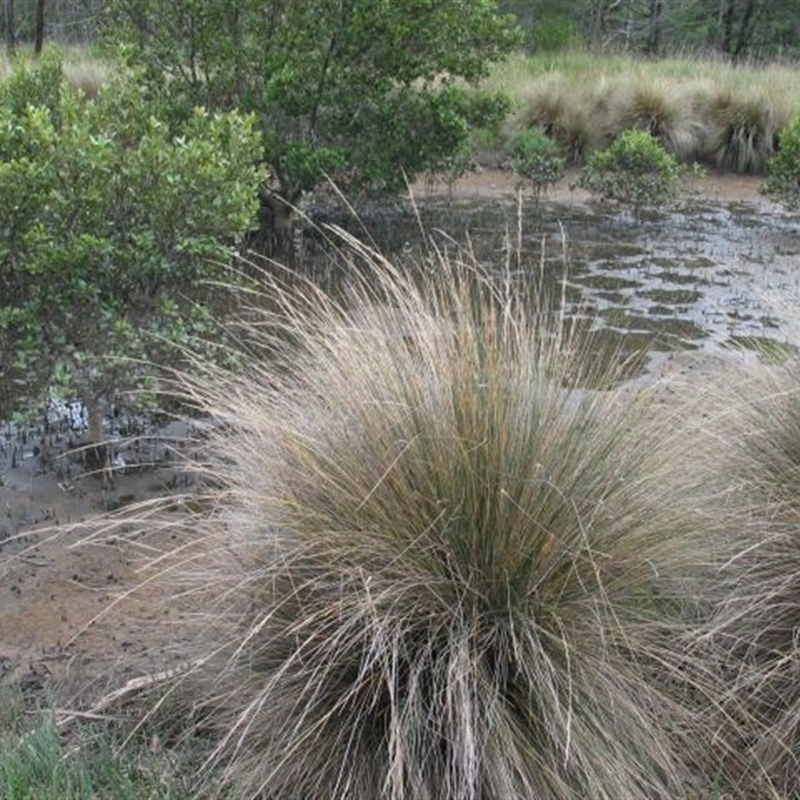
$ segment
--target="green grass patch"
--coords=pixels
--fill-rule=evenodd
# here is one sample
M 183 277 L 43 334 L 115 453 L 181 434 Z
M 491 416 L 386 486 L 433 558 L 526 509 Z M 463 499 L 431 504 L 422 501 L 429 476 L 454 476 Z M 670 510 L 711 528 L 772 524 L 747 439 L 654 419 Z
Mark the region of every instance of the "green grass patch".
M 194 795 L 179 787 L 167 758 L 141 746 L 130 746 L 118 754 L 111 737 L 96 726 L 81 727 L 66 735 L 59 730 L 52 718 L 44 714 L 31 726 L 6 735 L 0 744 L 0 797 L 9 800 L 95 800 L 102 798 L 109 800 L 187 800 Z
M 159 699 L 153 693 L 144 698 L 140 706 L 126 705 L 104 714 L 56 711 L 59 704 L 55 688 L 38 706 L 25 701 L 13 685 L 0 686 L 0 797 L 4 800 L 194 800 L 201 797 L 235 799 L 215 785 L 208 794 L 199 794 L 195 785 L 197 766 L 203 761 L 202 743 L 174 735 L 185 728 L 185 708 L 158 714 L 153 710 Z

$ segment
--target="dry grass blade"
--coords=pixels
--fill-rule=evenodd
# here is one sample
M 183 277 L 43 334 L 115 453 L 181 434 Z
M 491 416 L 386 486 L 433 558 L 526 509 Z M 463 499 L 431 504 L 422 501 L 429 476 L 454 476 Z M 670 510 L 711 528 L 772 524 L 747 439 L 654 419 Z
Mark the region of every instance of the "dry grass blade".
M 771 791 L 777 797 L 792 797 L 800 779 L 800 695 L 797 682 L 797 661 L 800 654 L 797 631 L 800 626 L 800 502 L 800 364 L 795 356 L 779 364 L 758 365 L 736 383 L 737 391 L 729 401 L 735 412 L 727 420 L 726 440 L 730 449 L 724 461 L 726 481 L 735 488 L 743 524 L 738 534 L 737 553 L 720 573 L 725 588 L 707 637 L 719 648 L 732 690 L 730 702 L 746 711 L 750 724 L 741 732 L 740 750 L 747 755 L 748 779 L 760 797 Z

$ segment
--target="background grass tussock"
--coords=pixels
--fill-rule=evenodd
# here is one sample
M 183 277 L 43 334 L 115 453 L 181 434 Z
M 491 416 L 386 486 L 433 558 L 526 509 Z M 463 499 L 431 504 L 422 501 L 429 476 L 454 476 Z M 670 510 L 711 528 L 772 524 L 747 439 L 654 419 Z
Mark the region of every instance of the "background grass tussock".
M 486 86 L 505 90 L 514 101 L 515 110 L 507 125 L 510 138 L 520 129 L 536 124 L 563 146 L 565 156 L 581 163 L 595 150 L 607 146 L 619 133 L 630 128 L 643 129 L 655 136 L 676 158 L 687 163 L 696 162 L 742 174 L 762 174 L 776 146 L 776 138 L 800 109 L 800 86 L 797 70 L 782 64 L 736 66 L 722 60 L 678 59 L 645 60 L 628 55 L 604 54 L 601 58 L 585 52 L 568 52 L 537 56 L 514 55 L 494 67 Z

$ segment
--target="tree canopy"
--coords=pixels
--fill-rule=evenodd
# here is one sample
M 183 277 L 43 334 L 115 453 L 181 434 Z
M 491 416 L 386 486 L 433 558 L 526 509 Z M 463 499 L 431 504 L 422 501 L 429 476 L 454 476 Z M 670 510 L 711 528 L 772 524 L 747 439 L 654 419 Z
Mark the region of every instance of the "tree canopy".
M 172 0 L 110 0 L 107 37 L 153 88 L 167 86 L 175 104 L 221 109 L 235 108 L 256 114 L 262 135 L 263 159 L 269 165 L 270 180 L 264 191 L 265 206 L 274 212 L 292 205 L 329 175 L 343 188 L 395 190 L 416 174 L 446 160 L 464 142 L 472 125 L 498 122 L 508 106 L 503 99 L 466 91 L 462 82 L 474 82 L 486 74 L 489 63 L 507 53 L 520 39 L 512 16 L 498 14 L 495 0 L 317 0 L 313 3 L 294 0 Z

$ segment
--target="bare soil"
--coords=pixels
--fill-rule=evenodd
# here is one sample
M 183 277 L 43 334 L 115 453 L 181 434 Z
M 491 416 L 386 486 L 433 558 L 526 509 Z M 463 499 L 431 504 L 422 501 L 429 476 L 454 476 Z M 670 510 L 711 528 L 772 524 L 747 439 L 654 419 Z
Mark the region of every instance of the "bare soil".
M 764 181 L 763 177 L 710 172 L 701 178 L 688 180 L 687 189 L 708 201 L 726 204 L 746 202 L 761 210 L 779 209 L 778 205 L 761 194 L 759 190 Z M 514 174 L 505 170 L 480 168 L 462 177 L 453 186 L 453 197 L 461 199 L 480 198 L 496 198 L 512 196 L 516 193 L 517 180 Z M 595 202 L 591 194 L 576 186 L 579 170 L 574 168 L 567 171 L 562 179 L 547 191 L 544 199 L 550 202 L 588 204 Z M 414 196 L 423 197 L 428 193 L 439 195 L 447 192 L 447 185 L 441 181 L 433 183 L 420 180 L 413 188 Z
M 0 446 L 0 684 L 17 682 L 28 705 L 52 701 L 54 693 L 61 705 L 91 705 L 98 697 L 132 678 L 173 667 L 181 660 L 180 640 L 184 634 L 163 583 L 155 579 L 163 566 L 154 563 L 182 543 L 176 528 L 154 515 L 142 531 L 120 522 L 121 516 L 153 499 L 175 497 L 176 504 L 162 514 L 175 518 L 182 514 L 181 497 L 189 480 L 160 434 L 158 446 L 133 447 L 131 442 L 119 446 L 129 466 L 110 475 L 86 474 L 79 455 L 69 445 L 81 446 L 80 436 L 51 445 L 55 451 L 42 458 L 41 436 L 35 434 L 20 444 L 7 434 Z
M 181 660 L 180 642 L 184 634 L 177 615 L 159 585 L 151 582 L 153 559 L 177 543 L 158 529 L 133 537 L 105 527 L 101 517 L 107 510 L 180 491 L 182 476 L 164 451 L 155 459 L 116 476 L 112 485 L 97 477 L 83 475 L 72 457 L 64 455 L 58 469 L 35 454 L 30 443 L 12 455 L 14 445 L 0 430 L 0 682 L 17 682 L 30 702 L 40 702 L 47 687 L 54 686 L 61 703 L 86 703 L 135 676 L 170 668 Z M 709 203 L 747 203 L 755 217 L 775 207 L 757 192 L 762 179 L 722 175 L 698 180 L 695 191 Z M 456 183 L 453 194 L 460 198 L 507 197 L 515 192 L 514 176 L 500 171 L 482 170 Z M 547 201 L 588 203 L 588 195 L 570 187 L 576 177 L 570 174 L 548 194 Z M 413 191 L 418 196 L 447 191 L 443 185 L 418 184 Z

